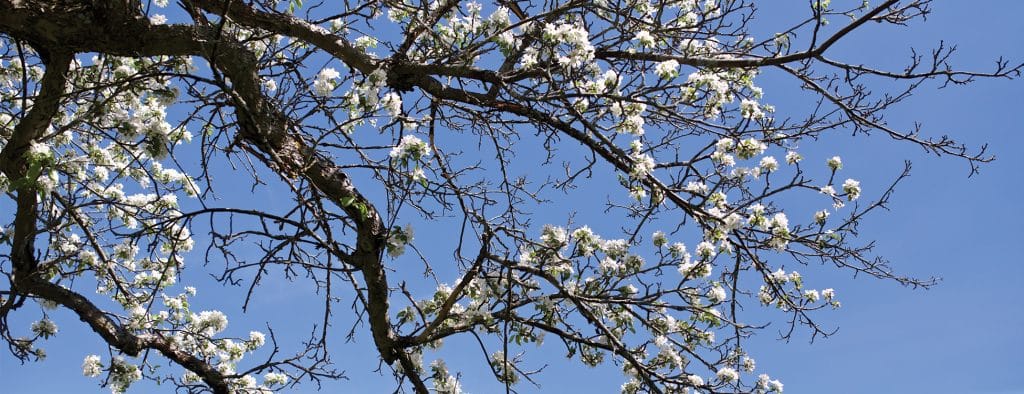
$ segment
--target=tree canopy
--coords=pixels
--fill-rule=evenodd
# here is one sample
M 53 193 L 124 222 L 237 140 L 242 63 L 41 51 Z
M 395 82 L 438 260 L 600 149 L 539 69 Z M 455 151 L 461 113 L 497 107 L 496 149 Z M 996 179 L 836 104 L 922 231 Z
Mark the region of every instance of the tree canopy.
M 12 356 L 26 362 L 45 358 L 46 339 L 59 334 L 51 315 L 56 308 L 71 311 L 110 352 L 83 355 L 82 373 L 121 393 L 143 378 L 169 385 L 179 392 L 263 393 L 294 388 L 313 390 L 324 380 L 345 378 L 332 360 L 345 356 L 347 342 L 372 342 L 377 354 L 358 354 L 385 376 L 393 376 L 395 391 L 462 393 L 461 373 L 487 373 L 508 392 L 526 391 L 544 368 L 530 358 L 539 348 L 562 352 L 581 366 L 613 364 L 623 371 L 621 393 L 783 392 L 784 385 L 744 347 L 750 337 L 771 327 L 785 338 L 799 331 L 825 337 L 833 331 L 817 322 L 821 310 L 841 308 L 838 291 L 796 270 L 811 263 L 920 288 L 935 281 L 899 275 L 858 231 L 860 221 L 885 207 L 910 163 L 887 184 L 865 184 L 843 169 L 842 151 L 823 161 L 804 160 L 803 152 L 835 134 L 876 135 L 966 162 L 972 172 L 993 157 L 953 138 L 890 125 L 885 118 L 927 81 L 960 85 L 982 78 L 1016 78 L 1023 66 L 1003 59 L 980 71 L 954 69 L 955 47 L 944 44 L 912 55 L 903 68 L 891 69 L 833 58 L 829 49 L 855 32 L 879 24 L 909 26 L 930 14 L 931 1 L 802 2 L 792 22 L 757 19 L 772 2 L 735 0 L 462 1 L 88 0 L 0 0 L 0 274 L 0 334 Z M 286 281 L 319 309 L 303 338 L 275 335 L 275 321 L 254 323 L 217 310 L 198 309 L 205 291 L 186 280 L 192 271 L 212 276 L 230 290 L 243 311 L 259 300 L 265 284 Z M 478 365 L 448 365 L 439 354 L 445 341 L 472 337 Z M 759 84 L 770 73 L 805 103 L 778 110 Z

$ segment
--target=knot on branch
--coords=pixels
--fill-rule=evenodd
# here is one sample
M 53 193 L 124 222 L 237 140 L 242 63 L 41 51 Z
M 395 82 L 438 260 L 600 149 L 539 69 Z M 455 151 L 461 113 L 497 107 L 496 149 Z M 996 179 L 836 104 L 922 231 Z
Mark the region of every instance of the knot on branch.
M 386 84 L 391 88 L 400 92 L 411 92 L 414 87 L 422 76 L 415 73 L 408 66 L 408 61 L 404 55 L 397 55 L 386 62 Z

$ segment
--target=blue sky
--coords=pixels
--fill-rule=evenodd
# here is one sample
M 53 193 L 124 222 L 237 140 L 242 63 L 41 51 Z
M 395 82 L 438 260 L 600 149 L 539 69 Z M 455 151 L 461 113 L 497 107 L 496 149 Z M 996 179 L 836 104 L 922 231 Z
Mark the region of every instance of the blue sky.
M 899 187 L 887 213 L 871 217 L 860 227 L 865 240 L 878 240 L 876 252 L 890 259 L 898 273 L 941 277 L 943 282 L 930 290 L 911 290 L 890 282 L 850 277 L 849 273 L 814 266 L 800 269 L 816 282 L 836 288 L 844 308 L 819 316 L 827 327 L 839 328 L 838 335 L 810 344 L 807 335 L 798 335 L 788 343 L 776 341 L 771 328 L 748 344 L 761 369 L 786 383 L 786 393 L 1024 393 L 1024 378 L 1018 357 L 1024 352 L 1024 308 L 1019 295 L 1024 286 L 1024 262 L 1017 248 L 1024 236 L 1024 208 L 1015 197 L 1024 191 L 1024 160 L 1019 108 L 1024 81 L 981 81 L 966 87 L 923 86 L 917 95 L 888 113 L 890 125 L 907 126 L 919 121 L 928 135 L 950 134 L 974 147 L 987 143 L 998 160 L 982 167 L 980 174 L 968 179 L 966 162 L 924 154 L 921 149 L 877 135 L 854 138 L 838 135 L 807 146 L 808 161 L 841 154 L 845 172 L 862 179 L 867 197 L 875 196 L 867 185 L 880 185 L 897 174 L 904 160 L 914 161 L 913 175 Z M 906 60 L 911 46 L 925 50 L 944 40 L 960 47 L 954 65 L 985 70 L 1000 55 L 1018 62 L 1024 60 L 1023 1 L 937 1 L 927 22 L 897 29 L 870 24 L 835 47 L 830 56 L 843 60 L 896 67 Z M 306 284 L 272 281 L 262 287 L 253 309 L 242 316 L 237 289 L 222 290 L 207 275 L 218 270 L 216 262 L 204 269 L 196 255 L 186 275 L 199 283 L 201 308 L 222 308 L 232 317 L 230 332 L 241 334 L 264 327 L 264 321 L 287 321 L 274 327 L 280 337 L 296 340 L 309 332 L 303 318 L 320 312 Z M 0 357 L 0 377 L 6 393 L 101 392 L 97 380 L 82 377 L 80 366 L 84 354 L 107 354 L 99 339 L 68 313 L 57 314 L 62 333 L 45 344 L 50 359 L 42 363 L 19 365 L 9 357 Z M 614 367 L 588 368 L 565 362 L 560 344 L 549 342 L 533 352 L 532 361 L 550 366 L 538 379 L 542 387 L 520 386 L 521 392 L 616 392 L 623 379 Z M 365 335 L 354 344 L 345 344 L 342 337 L 348 326 L 338 323 L 334 342 L 335 360 L 352 380 L 325 385 L 325 392 L 377 392 L 390 388 L 390 378 L 376 376 L 374 354 Z M 466 338 L 449 342 L 444 351 L 452 367 L 483 361 L 464 350 L 476 344 Z M 769 89 L 777 81 L 764 75 L 765 97 L 783 111 L 800 101 Z M 466 375 L 463 387 L 472 393 L 488 393 L 496 389 L 486 376 Z M 250 203 L 288 204 L 287 194 L 262 189 Z M 764 1 L 762 21 L 786 17 Z M 420 234 L 420 248 L 428 248 L 435 234 Z M 168 387 L 143 386 L 146 392 L 172 392 Z M 556 214 L 562 208 L 556 205 L 545 209 Z M 306 392 L 314 386 L 306 385 L 295 392 Z M 565 211 L 556 222 L 564 221 Z

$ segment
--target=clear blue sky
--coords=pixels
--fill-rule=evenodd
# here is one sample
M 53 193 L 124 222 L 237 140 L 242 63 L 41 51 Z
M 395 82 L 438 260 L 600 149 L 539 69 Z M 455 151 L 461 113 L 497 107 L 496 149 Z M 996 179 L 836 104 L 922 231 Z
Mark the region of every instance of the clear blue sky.
M 998 158 L 970 180 L 965 162 L 926 155 L 920 149 L 879 136 L 851 139 L 842 136 L 821 141 L 806 155 L 842 154 L 847 174 L 855 174 L 866 185 L 879 185 L 896 174 L 906 159 L 914 161 L 914 173 L 898 190 L 887 214 L 870 217 L 860 228 L 865 239 L 877 239 L 877 252 L 890 259 L 899 273 L 944 278 L 933 290 L 913 290 L 867 278 L 852 279 L 848 273 L 812 267 L 800 270 L 817 282 L 837 289 L 844 308 L 820 316 L 826 326 L 840 329 L 836 336 L 810 344 L 804 334 L 787 343 L 776 341 L 770 329 L 747 346 L 758 362 L 758 369 L 784 381 L 787 393 L 1024 393 L 1024 370 L 1019 359 L 1024 352 L 1024 262 L 1018 250 L 1024 238 L 1024 206 L 1017 201 L 1024 190 L 1024 139 L 1020 119 L 1024 81 L 980 81 L 972 85 L 936 90 L 934 85 L 923 86 L 917 96 L 889 112 L 889 123 L 903 127 L 919 120 L 928 135 L 950 134 L 974 147 L 987 143 Z M 895 67 L 907 58 L 911 46 L 925 51 L 941 39 L 961 47 L 955 65 L 986 70 L 1000 54 L 1016 62 L 1024 60 L 1024 2 L 1004 1 L 937 1 L 930 19 L 900 30 L 871 24 L 833 49 L 833 58 Z M 81 376 L 81 358 L 88 353 L 107 354 L 100 340 L 66 312 L 57 314 L 62 333 L 45 344 L 50 359 L 42 363 L 19 365 L 9 357 L 0 357 L 0 393 L 107 392 L 96 387 L 99 381 Z M 260 289 L 255 309 L 242 316 L 236 289 L 221 290 L 206 275 L 218 271 L 215 263 L 204 270 L 197 254 L 185 274 L 200 283 L 199 308 L 222 308 L 232 318 L 229 332 L 243 335 L 251 329 L 262 329 L 265 322 L 314 315 L 320 311 L 305 285 L 272 281 Z M 592 369 L 563 362 L 561 345 L 552 340 L 533 352 L 536 366 L 549 362 L 548 372 L 539 376 L 542 388 L 520 385 L 521 392 L 616 392 L 623 379 L 613 366 Z M 339 323 L 333 346 L 336 361 L 352 380 L 325 384 L 325 392 L 382 392 L 391 387 L 390 377 L 375 376 L 376 359 L 364 330 L 355 345 L 342 343 L 347 326 Z M 480 362 L 473 342 L 464 339 L 448 342 L 445 352 L 452 367 Z M 463 376 L 464 388 L 474 394 L 494 392 L 489 376 Z M 308 332 L 308 325 L 280 325 L 278 337 L 296 340 Z M 787 112 L 787 96 L 773 95 L 771 75 L 765 75 L 766 99 Z M 288 204 L 288 195 L 262 190 L 259 204 Z M 762 23 L 781 16 L 769 0 L 762 3 Z M 139 386 L 149 392 L 172 392 L 169 387 Z M 419 247 L 428 248 L 431 234 L 421 234 Z M 315 387 L 307 384 L 295 392 L 307 392 Z

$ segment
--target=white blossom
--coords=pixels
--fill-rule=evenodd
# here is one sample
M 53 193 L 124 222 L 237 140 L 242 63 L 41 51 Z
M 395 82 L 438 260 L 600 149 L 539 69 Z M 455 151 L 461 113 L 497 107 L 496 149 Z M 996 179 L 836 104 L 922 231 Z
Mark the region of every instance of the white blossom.
M 538 62 L 538 54 L 536 49 L 532 47 L 529 47 L 524 50 L 519 62 L 519 66 L 524 69 L 528 69 L 534 67 Z
M 265 343 L 265 336 L 263 333 L 256 331 L 251 331 L 249 335 L 249 341 L 252 345 L 253 349 L 254 348 L 262 347 Z
M 273 92 L 277 90 L 277 82 L 273 79 L 268 78 L 263 80 L 263 87 L 269 92 Z
M 741 115 L 743 118 L 752 119 L 760 119 L 764 117 L 764 113 L 760 106 L 758 102 L 752 100 L 744 99 L 740 102 Z
M 634 38 L 634 40 L 638 41 L 641 47 L 649 48 L 655 46 L 656 42 L 655 38 L 651 35 L 649 31 L 643 30 L 637 32 Z
M 219 311 L 214 310 L 212 311 L 204 311 L 197 315 L 193 314 L 192 317 L 192 327 L 198 332 L 204 333 L 206 335 L 212 335 L 220 332 L 224 330 L 228 323 L 226 315 Z
M 250 375 L 244 375 L 236 380 L 235 383 L 238 387 L 251 389 L 256 387 L 257 385 L 256 379 Z
M 673 59 L 669 59 L 671 60 L 664 61 L 657 64 L 655 71 L 659 78 L 669 80 L 676 78 L 679 74 L 679 62 Z
M 705 183 L 699 182 L 690 181 L 684 186 L 684 190 L 696 194 L 705 195 L 709 192 L 709 187 Z
M 283 385 L 287 384 L 289 379 L 287 375 L 280 373 L 271 372 L 264 375 L 264 383 L 266 386 Z
M 421 157 L 430 156 L 430 150 L 426 142 L 413 135 L 405 135 L 395 147 L 393 147 L 389 154 L 391 158 L 400 160 L 410 158 L 413 160 L 419 160 Z
M 613 274 L 618 272 L 622 268 L 622 264 L 616 260 L 610 257 L 604 257 L 599 263 L 599 269 L 602 273 L 607 274 Z
M 815 222 L 819 224 L 823 224 L 826 222 L 828 215 L 829 217 L 829 212 L 826 210 L 820 210 L 816 212 L 815 211 L 814 218 Z
M 582 26 L 572 23 L 549 23 L 544 26 L 542 38 L 547 43 L 559 48 L 559 52 L 556 56 L 557 63 L 563 67 L 579 67 L 590 62 L 594 57 L 595 49 L 589 41 L 589 32 Z
M 785 271 L 780 268 L 770 274 L 770 278 L 775 282 L 781 284 L 787 282 L 789 278 Z
M 739 374 L 735 369 L 728 367 L 723 367 L 717 371 L 716 375 L 721 381 L 726 382 L 730 382 L 735 381 L 739 379 Z
M 41 143 L 33 141 L 29 146 L 29 148 L 25 154 L 29 160 L 38 162 L 53 157 L 53 153 L 50 147 L 46 144 Z
M 560 248 L 568 243 L 566 228 L 550 225 L 546 225 L 542 228 L 540 240 L 547 246 L 554 248 Z
M 744 371 L 749 373 L 754 371 L 756 367 L 756 363 L 754 359 L 749 357 L 744 356 L 742 360 L 742 368 Z
M 734 166 L 736 164 L 735 159 L 732 154 L 726 154 L 720 151 L 716 151 L 711 155 L 711 159 L 716 162 L 728 167 Z
M 760 162 L 759 166 L 761 170 L 767 173 L 773 172 L 778 169 L 778 162 L 774 157 L 770 156 L 765 156 Z
M 630 189 L 630 197 L 638 202 L 642 202 L 647 196 L 647 191 L 644 187 L 640 186 L 635 186 Z
M 735 149 L 736 143 L 735 139 L 729 138 L 722 138 L 717 141 L 715 145 L 716 151 L 726 153 L 731 152 Z
M 696 250 L 697 255 L 705 259 L 710 259 L 715 256 L 715 249 L 713 244 L 707 241 L 703 241 L 697 245 Z
M 426 182 L 427 179 L 425 171 L 422 167 L 416 166 L 410 171 L 409 175 L 413 183 L 421 183 Z
M 848 200 L 852 201 L 858 199 L 861 193 L 861 189 L 859 181 L 851 179 L 847 179 L 843 184 L 843 191 L 846 193 Z
M 589 242 L 596 239 L 596 237 L 592 229 L 588 226 L 582 226 L 572 231 L 574 232 L 571 233 L 572 238 L 581 243 L 585 242 Z
M 141 379 L 141 372 L 137 366 L 126 362 L 122 357 L 113 358 L 110 370 L 110 378 L 109 383 L 112 392 L 117 393 L 125 392 L 132 383 Z
M 89 377 L 95 377 L 99 376 L 102 372 L 102 365 L 100 356 L 96 355 L 89 355 L 85 357 L 82 365 L 83 375 Z
M 43 319 L 32 323 L 31 328 L 32 332 L 39 336 L 44 338 L 48 338 L 54 335 L 58 332 L 58 328 L 56 324 L 52 321 L 48 319 Z
M 842 168 L 842 161 L 840 157 L 838 156 L 833 156 L 833 157 L 827 160 L 827 163 L 828 167 L 834 171 L 838 170 Z
M 509 9 L 503 6 L 499 6 L 495 10 L 488 19 L 488 22 L 496 28 L 498 29 L 502 29 L 510 25 L 511 22 L 509 13 Z
M 748 159 L 756 155 L 763 153 L 766 149 L 767 145 L 757 139 L 749 138 L 744 140 L 737 144 L 736 150 L 737 156 L 743 159 Z
M 666 245 L 668 241 L 666 234 L 662 231 L 656 231 L 652 236 L 652 241 L 655 246 L 660 247 Z
M 643 179 L 653 171 L 655 166 L 654 159 L 649 155 L 641 153 L 630 155 L 634 162 L 630 175 L 635 179 Z
M 780 212 L 775 214 L 772 218 L 771 223 L 772 228 L 780 228 L 788 230 L 788 218 L 784 213 Z
M 319 72 L 313 84 L 313 90 L 314 94 L 321 97 L 325 97 L 331 94 L 331 92 L 336 88 L 336 80 L 341 74 L 333 68 L 325 68 Z
M 787 163 L 791 165 L 795 164 L 801 161 L 802 160 L 802 156 L 798 153 L 794 151 L 788 151 L 785 158 Z
M 414 231 L 411 225 L 407 225 L 403 228 L 399 227 L 394 227 L 387 238 L 386 247 L 388 255 L 393 258 L 396 258 L 404 254 L 405 246 L 414 239 Z
M 337 18 L 330 20 L 331 31 L 333 32 L 337 32 L 341 31 L 346 28 L 346 23 L 344 19 L 340 18 Z
M 672 244 L 669 248 L 671 255 L 676 258 L 681 258 L 688 259 L 689 255 L 687 252 L 686 245 L 679 242 L 677 242 Z
M 402 112 L 402 100 L 400 95 L 393 92 L 388 92 L 381 100 L 381 104 L 387 111 L 390 116 L 395 117 L 399 116 Z
M 379 42 L 376 38 L 368 36 L 360 36 L 353 41 L 354 45 L 358 48 L 362 49 L 375 48 Z
M 707 297 L 709 301 L 714 304 L 719 303 L 727 299 L 727 295 L 725 289 L 720 286 L 716 285 L 709 290 Z

